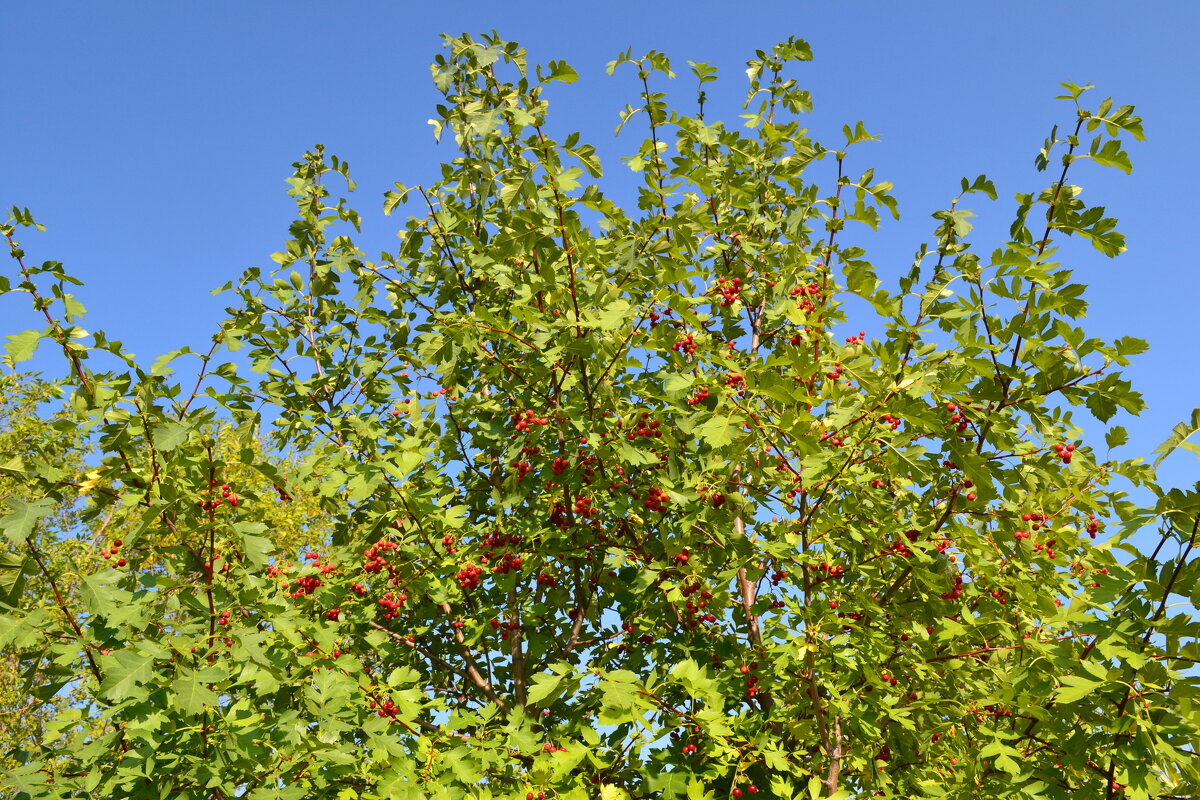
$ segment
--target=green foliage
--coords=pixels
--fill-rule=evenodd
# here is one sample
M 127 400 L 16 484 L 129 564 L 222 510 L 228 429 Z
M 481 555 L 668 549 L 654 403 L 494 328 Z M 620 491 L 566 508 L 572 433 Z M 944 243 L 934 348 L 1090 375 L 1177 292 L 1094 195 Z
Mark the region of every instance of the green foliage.
M 70 568 L 41 556 L 41 510 L 85 499 L 84 525 L 120 508 L 130 521 L 123 541 L 49 606 L 19 602 L 0 618 L 0 644 L 51 664 L 87 698 L 54 714 L 39 741 L 20 744 L 9 783 L 18 798 L 441 798 L 992 797 L 1179 798 L 1195 791 L 1197 621 L 1167 610 L 1194 593 L 1200 493 L 1159 490 L 1155 509 L 1136 509 L 1114 479 L 1153 486 L 1153 471 L 1139 461 L 1112 461 L 1081 439 L 1070 410 L 1081 405 L 1102 422 L 1144 405 L 1118 370 L 1143 343 L 1090 339 L 1074 325 L 1085 313 L 1084 288 L 1054 256 L 1061 235 L 1079 235 L 1110 256 L 1125 249 L 1114 222 L 1070 184 L 1083 159 L 1128 170 L 1119 135 L 1142 136 L 1131 107 L 1079 109 L 1072 135 L 1049 137 L 1037 166 L 1062 153 L 1062 174 L 1046 189 L 1019 195 L 1011 237 L 985 257 L 972 252 L 967 194 L 997 195 L 986 175 L 967 181 L 896 289 L 846 237 L 898 213 L 890 182 L 846 175 L 852 149 L 873 138 L 858 122 L 839 151 L 812 141 L 798 119 L 813 101 L 786 72 L 812 52 L 793 38 L 749 61 L 745 127 L 730 128 L 703 115 L 710 65 L 691 64 L 700 87 L 695 115 L 671 108 L 658 84 L 674 75 L 664 53 L 619 56 L 608 71 L 634 69 L 641 98 L 621 116 L 650 130 L 627 163 L 640 180 L 637 214 L 618 208 L 593 181 L 603 174 L 594 149 L 574 132 L 559 142 L 547 135 L 545 86 L 577 77 L 560 61 L 530 71 L 524 50 L 495 36 L 449 38 L 432 74 L 445 99 L 431 124 L 458 147 L 438 183 L 387 192 L 385 211 L 414 206 L 395 251 L 370 261 L 351 239 L 360 217 L 337 192 L 349 168 L 316 146 L 287 180 L 298 213 L 272 269 L 252 268 L 228 285 L 230 313 L 195 379 L 173 383 L 164 360 L 145 372 L 105 336 L 75 329 L 62 266 L 29 267 L 14 233 L 34 220 L 22 211 L 5 228 L 24 290 L 49 327 L 10 341 L 14 362 L 46 338 L 66 357 L 72 420 L 95 437 L 96 461 L 80 482 L 49 453 L 0 466 L 22 489 L 2 523 L 14 555 L 39 562 L 27 580 L 53 590 Z M 273 507 L 299 505 L 312 548 L 300 558 L 271 535 Z M 872 332 L 845 336 L 849 296 L 874 310 Z M 1129 536 L 1159 523 L 1163 545 L 1149 556 L 1130 547 Z M 119 371 L 92 370 L 96 350 L 119 356 Z M 252 445 L 260 428 L 289 465 Z M 1081 152 L 1083 130 L 1101 137 Z

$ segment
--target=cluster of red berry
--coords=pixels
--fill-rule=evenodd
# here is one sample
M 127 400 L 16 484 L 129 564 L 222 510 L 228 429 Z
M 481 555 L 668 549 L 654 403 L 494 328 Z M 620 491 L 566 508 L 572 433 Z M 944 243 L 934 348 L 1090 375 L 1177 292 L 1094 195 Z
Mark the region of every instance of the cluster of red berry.
M 955 576 L 954 587 L 952 590 L 941 595 L 942 599 L 957 599 L 962 596 L 963 588 L 963 579 L 961 573 Z
M 574 506 L 574 513 L 579 516 L 586 517 L 593 517 L 598 514 L 598 510 L 593 506 L 594 500 L 590 497 L 580 496 L 575 499 Z
M 744 664 L 739 666 L 739 671 L 742 675 L 746 675 L 746 691 L 748 697 L 755 697 L 758 692 L 758 684 L 760 680 L 759 676 L 750 674 L 753 670 L 759 669 L 759 664 L 756 660 L 748 665 Z
M 298 587 L 297 589 L 286 595 L 293 598 L 306 596 L 312 593 L 324 583 L 315 575 L 306 575 L 298 578 L 295 582 Z
M 822 562 L 815 565 L 815 569 L 824 574 L 815 580 L 821 581 L 831 579 L 838 579 L 844 577 L 845 573 L 845 569 L 844 565 L 831 565 L 827 562 Z
M 642 412 L 636 426 L 628 432 L 627 437 L 628 441 L 633 441 L 639 438 L 661 438 L 663 434 L 660 429 L 661 423 L 657 420 L 651 420 L 649 412 Z
M 717 278 L 715 287 L 711 291 L 721 296 L 720 306 L 726 307 L 739 300 L 742 289 L 742 284 L 741 279 L 736 277 L 731 280 L 723 278 Z
M 1068 444 L 1057 443 L 1053 447 L 1058 457 L 1064 465 L 1071 463 L 1072 455 L 1076 448 L 1075 444 Z
M 643 504 L 644 508 L 648 510 L 657 512 L 661 514 L 665 514 L 667 510 L 669 502 L 669 497 L 665 491 L 657 488 L 651 487 L 647 492 L 647 496 Z
M 504 553 L 496 564 L 492 568 L 493 574 L 505 574 L 509 572 L 519 572 L 523 563 L 523 559 L 515 554 L 511 553 Z M 490 561 L 490 557 L 485 555 L 480 557 L 480 562 L 487 565 Z
M 399 715 L 400 710 L 390 698 L 378 703 L 374 700 L 369 701 L 369 708 L 376 709 L 377 716 L 394 719 Z
M 385 609 L 384 618 L 386 620 L 394 619 L 398 614 L 400 609 L 408 598 L 406 594 L 402 593 L 395 596 L 390 591 L 377 601 L 379 606 Z
M 689 627 L 695 627 L 701 621 L 712 624 L 717 618 L 710 612 L 706 610 L 708 602 L 713 596 L 709 590 L 701 590 L 700 584 L 692 584 L 681 589 L 681 593 L 686 600 L 685 609 L 690 618 L 687 623 Z M 698 592 L 701 599 L 695 601 L 691 597 Z
M 363 571 L 370 574 L 375 574 L 386 568 L 390 575 L 394 569 L 383 553 L 397 549 L 398 545 L 390 540 L 382 540 L 362 552 L 365 560 L 362 566 Z
M 821 292 L 820 284 L 814 280 L 808 284 L 795 287 L 788 292 L 792 297 L 801 296 L 797 303 L 798 307 L 802 310 L 809 313 L 815 310 L 815 303 L 809 298 L 819 296 Z
M 106 560 L 110 560 L 113 566 L 120 567 L 125 567 L 128 561 L 124 558 L 119 556 L 119 551 L 123 543 L 122 539 L 114 539 L 110 547 L 99 551 Z
M 520 630 L 521 626 L 517 621 L 509 621 L 501 622 L 497 619 L 491 619 L 490 624 L 493 630 L 500 630 L 502 639 L 506 641 L 511 633 L 515 631 Z
M 957 429 L 960 433 L 965 432 L 968 426 L 968 420 L 964 409 L 961 409 L 956 403 L 948 403 L 946 409 L 951 412 L 950 422 L 957 424 Z
M 1057 539 L 1051 539 L 1044 543 L 1036 543 L 1033 545 L 1035 551 L 1044 551 L 1049 559 L 1056 559 L 1057 554 L 1053 547 L 1057 543 Z
M 529 430 L 531 425 L 543 426 L 549 423 L 549 418 L 535 416 L 535 412 L 531 410 L 527 410 L 522 413 L 519 411 L 514 414 L 512 419 L 515 430 L 521 432 Z
M 220 484 L 221 498 L 213 498 L 206 500 L 202 498 L 197 501 L 197 505 L 204 510 L 214 510 L 219 507 L 222 503 L 226 503 L 233 507 L 237 507 L 240 503 L 240 498 L 237 494 L 233 492 L 228 484 Z M 217 488 L 217 482 L 213 480 L 210 484 L 210 488 Z
M 570 521 L 567 514 L 567 507 L 562 503 L 556 501 L 549 517 L 549 523 L 557 528 L 565 530 L 570 526 Z
M 693 355 L 697 349 L 697 345 L 692 334 L 689 333 L 681 337 L 672 345 L 671 349 L 684 355 L 689 356 Z
M 461 588 L 465 591 L 473 590 L 479 586 L 483 570 L 479 567 L 473 564 L 468 564 L 457 572 L 455 576 Z

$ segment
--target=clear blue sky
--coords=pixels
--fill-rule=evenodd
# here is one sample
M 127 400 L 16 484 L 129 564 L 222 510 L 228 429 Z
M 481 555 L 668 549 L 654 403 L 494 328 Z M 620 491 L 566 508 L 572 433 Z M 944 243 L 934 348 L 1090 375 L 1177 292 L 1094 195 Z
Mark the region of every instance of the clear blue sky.
M 50 233 L 23 237 L 33 260 L 58 259 L 89 284 L 79 294 L 91 312 L 86 325 L 120 339 L 147 361 L 178 346 L 207 344 L 225 302 L 208 291 L 280 249 L 293 211 L 283 183 L 292 162 L 316 141 L 350 161 L 365 222 L 360 243 L 370 255 L 391 247 L 401 221 L 381 216 L 382 193 L 396 180 L 428 183 L 453 146 L 435 147 L 427 121 L 437 97 L 427 66 L 440 47 L 439 34 L 496 30 L 528 47 L 532 61 L 567 59 L 582 79 L 549 95 L 559 130 L 582 130 L 601 150 L 609 193 L 628 198 L 629 174 L 617 158 L 636 147 L 635 135 L 613 140 L 618 110 L 638 92 L 630 73 L 606 77 L 603 66 L 624 48 L 665 50 L 685 76 L 687 59 L 719 65 L 723 79 L 708 112 L 732 121 L 740 111 L 744 62 L 758 49 L 793 34 L 811 42 L 816 59 L 797 73 L 816 98 L 813 132 L 834 142 L 842 124 L 862 120 L 880 142 L 858 148 L 850 172 L 870 167 L 895 184 L 903 218 L 859 242 L 870 249 L 881 275 L 892 279 L 933 231 L 929 215 L 956 194 L 959 177 L 988 172 L 1002 193 L 999 203 L 977 200 L 977 250 L 986 255 L 1011 221 L 1013 193 L 1038 189 L 1051 179 L 1033 170 L 1033 158 L 1053 123 L 1069 124 L 1072 109 L 1054 98 L 1061 80 L 1098 84 L 1093 97 L 1135 104 L 1146 121 L 1147 143 L 1129 145 L 1136 169 L 1131 177 L 1086 165 L 1075 174 L 1089 202 L 1105 204 L 1128 236 L 1129 252 L 1110 262 L 1084 245 L 1063 250 L 1091 289 L 1088 333 L 1100 337 L 1140 336 L 1153 346 L 1128 372 L 1151 406 L 1140 420 L 1125 419 L 1134 439 L 1124 453 L 1147 453 L 1200 403 L 1196 310 L 1200 279 L 1191 248 L 1198 205 L 1192 184 L 1198 170 L 1195 32 L 1200 25 L 1198 2 L 1055 2 L 601 2 L 208 2 L 200 3 L 9 3 L 4 12 L 1 206 L 28 205 Z M 0 303 L 0 332 L 7 334 L 38 324 L 25 308 L 5 297 Z M 1164 465 L 1168 483 L 1190 485 L 1200 474 L 1195 458 L 1181 453 Z M 695 96 L 692 79 L 680 77 L 668 88 L 685 105 Z

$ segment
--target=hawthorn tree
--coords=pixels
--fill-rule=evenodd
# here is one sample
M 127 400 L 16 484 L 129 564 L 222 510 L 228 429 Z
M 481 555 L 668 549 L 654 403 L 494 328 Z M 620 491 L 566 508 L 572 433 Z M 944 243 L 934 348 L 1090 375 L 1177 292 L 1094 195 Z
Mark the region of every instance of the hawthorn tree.
M 972 250 L 967 195 L 997 196 L 986 176 L 967 181 L 906 274 L 881 278 L 851 236 L 897 210 L 889 184 L 856 169 L 851 149 L 871 137 L 859 122 L 836 150 L 811 140 L 798 120 L 812 105 L 788 69 L 812 57 L 807 43 L 791 38 L 749 61 L 746 127 L 733 129 L 704 115 L 711 65 L 690 64 L 699 89 L 692 113 L 670 109 L 659 84 L 673 73 L 666 55 L 620 56 L 609 69 L 635 77 L 641 98 L 622 115 L 649 128 L 628 164 L 641 178 L 636 213 L 620 208 L 600 191 L 601 163 L 579 134 L 551 137 L 544 91 L 577 75 L 562 61 L 528 69 L 524 50 L 494 36 L 449 38 L 432 71 L 443 101 L 434 128 L 458 147 L 436 184 L 388 191 L 384 209 L 413 208 L 397 250 L 370 261 L 351 239 L 360 219 L 339 192 L 353 187 L 346 163 L 315 147 L 287 180 L 299 211 L 284 249 L 224 287 L 233 300 L 210 349 L 139 365 L 106 335 L 83 331 L 70 275 L 53 260 L 37 266 L 14 236 L 37 222 L 20 208 L 4 228 L 17 266 L 0 290 L 29 294 L 43 327 L 9 337 L 9 360 L 25 359 L 42 339 L 64 353 L 72 416 L 100 453 L 82 485 L 49 460 L 10 461 L 3 470 L 25 488 L 1 523 L 24 579 L 54 590 L 63 577 L 39 553 L 41 516 L 86 491 L 87 515 L 126 508 L 139 522 L 71 597 L 34 609 L 9 594 L 0 639 L 10 651 L 72 671 L 94 705 L 57 714 L 43 744 L 22 752 L 9 781 L 18 798 L 597 798 L 1020 797 L 1173 798 L 1196 792 L 1196 620 L 1172 608 L 1196 588 L 1200 493 L 1158 489 L 1150 465 L 1110 457 L 1126 433 L 1112 425 L 1102 443 L 1083 440 L 1071 409 L 1080 406 L 1103 423 L 1144 405 L 1118 371 L 1145 343 L 1091 339 L 1079 328 L 1085 288 L 1055 256 L 1064 237 L 1082 237 L 1110 257 L 1125 249 L 1113 219 L 1081 201 L 1076 175 L 1094 165 L 1131 169 L 1122 137 L 1143 138 L 1133 107 L 1084 103 L 1084 87 L 1065 83 L 1073 117 L 1045 141 L 1036 166 L 1053 171 L 1045 188 L 1018 195 L 1010 237 L 981 256 Z M 302 498 L 329 522 L 321 544 L 299 553 L 273 545 L 258 508 Z M 289 467 L 252 448 L 217 450 L 212 433 L 218 420 L 303 456 Z M 1131 481 L 1158 493 L 1154 508 L 1138 509 L 1120 489 Z M 1140 553 L 1129 537 L 1157 525 L 1154 552 Z M 1195 418 L 1160 448 L 1165 456 L 1200 427 Z M 197 356 L 199 371 L 177 380 L 173 362 Z M 871 318 L 848 329 L 848 299 Z M 271 489 L 247 486 L 252 471 Z
M 104 567 L 115 552 L 119 567 L 122 542 L 140 528 L 141 511 L 109 503 L 101 514 L 88 514 L 76 496 L 56 498 L 50 513 L 40 518 L 25 546 L 0 553 L 0 599 L 8 606 L 30 610 L 77 606 L 84 584 L 79 579 Z M 21 478 L 24 462 L 40 460 L 57 468 L 64 475 L 59 479 L 76 483 L 85 493 L 90 490 L 87 436 L 70 413 L 60 408 L 51 412 L 59 387 L 26 373 L 0 374 L 0 494 L 15 508 L 40 499 Z M 43 745 L 54 750 L 53 759 L 64 756 L 55 737 L 47 737 L 47 726 L 56 731 L 54 720 L 64 713 L 79 721 L 79 712 L 101 731 L 107 723 L 102 715 L 88 713 L 88 707 L 95 702 L 93 687 L 80 680 L 74 667 L 41 658 L 41 652 L 4 648 L 0 653 L 0 774 L 23 765 L 30 749 Z M 266 524 L 273 547 L 287 551 L 328 538 L 315 500 L 289 497 L 286 503 L 258 505 L 249 510 L 255 520 Z M 271 483 L 227 454 L 249 447 L 259 459 L 264 451 L 258 437 L 237 437 L 227 425 L 210 430 L 215 456 L 226 463 L 232 479 L 257 491 L 271 490 Z M 54 583 L 24 579 L 32 549 L 55 577 Z M 177 543 L 164 528 L 149 531 L 142 545 L 168 546 Z M 155 569 L 154 553 L 148 551 L 139 562 L 142 570 Z M 13 789 L 0 787 L 0 797 L 12 798 Z

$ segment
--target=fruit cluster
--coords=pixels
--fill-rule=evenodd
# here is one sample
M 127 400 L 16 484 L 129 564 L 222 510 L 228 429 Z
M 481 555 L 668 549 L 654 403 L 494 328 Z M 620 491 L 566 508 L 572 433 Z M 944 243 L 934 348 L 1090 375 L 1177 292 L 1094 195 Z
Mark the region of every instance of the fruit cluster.
M 1057 456 L 1063 464 L 1067 464 L 1071 463 L 1072 455 L 1076 448 L 1075 444 L 1066 444 L 1058 443 L 1053 446 Z
M 197 500 L 197 505 L 204 510 L 214 510 L 224 503 L 234 507 L 238 507 L 240 503 L 240 497 L 232 491 L 231 487 L 227 484 L 220 484 L 221 498 L 202 499 Z M 218 485 L 216 481 L 212 481 L 209 488 L 214 488 Z
M 455 576 L 461 588 L 465 591 L 469 591 L 478 588 L 481 579 L 480 577 L 483 571 L 480 567 L 473 564 L 468 564 L 458 571 Z
M 671 349 L 684 355 L 688 356 L 692 356 L 695 352 L 697 348 L 697 344 L 694 339 L 693 335 L 689 333 L 681 337 L 672 345 Z
M 716 279 L 716 285 L 712 291 L 721 295 L 720 306 L 725 307 L 729 306 L 741 298 L 742 284 L 741 279 L 736 277 L 730 280 L 720 277 Z
M 661 438 L 663 434 L 660 429 L 661 423 L 657 420 L 651 419 L 649 412 L 642 412 L 636 426 L 627 433 L 627 439 L 632 442 L 638 438 Z
M 379 606 L 385 610 L 383 617 L 386 620 L 394 619 L 398 614 L 400 609 L 408 598 L 406 594 L 402 593 L 394 596 L 390 591 L 377 601 Z
M 531 410 L 527 410 L 523 412 L 517 411 L 512 418 L 514 430 L 523 432 L 529 430 L 532 425 L 542 426 L 546 425 L 550 422 L 548 418 L 536 416 L 535 412 Z
M 821 288 L 818 282 L 814 280 L 808 284 L 795 287 L 789 292 L 792 297 L 799 296 L 797 304 L 800 309 L 808 313 L 815 311 L 815 303 L 809 298 L 817 296 L 821 294 Z
M 670 500 L 665 490 L 652 487 L 647 490 L 647 496 L 643 504 L 644 508 L 651 511 L 655 511 L 661 514 L 665 514 Z
M 118 567 L 125 567 L 128 561 L 124 558 L 119 556 L 119 551 L 123 543 L 122 539 L 115 539 L 109 547 L 100 551 L 101 556 L 107 560 L 110 560 L 113 566 Z

